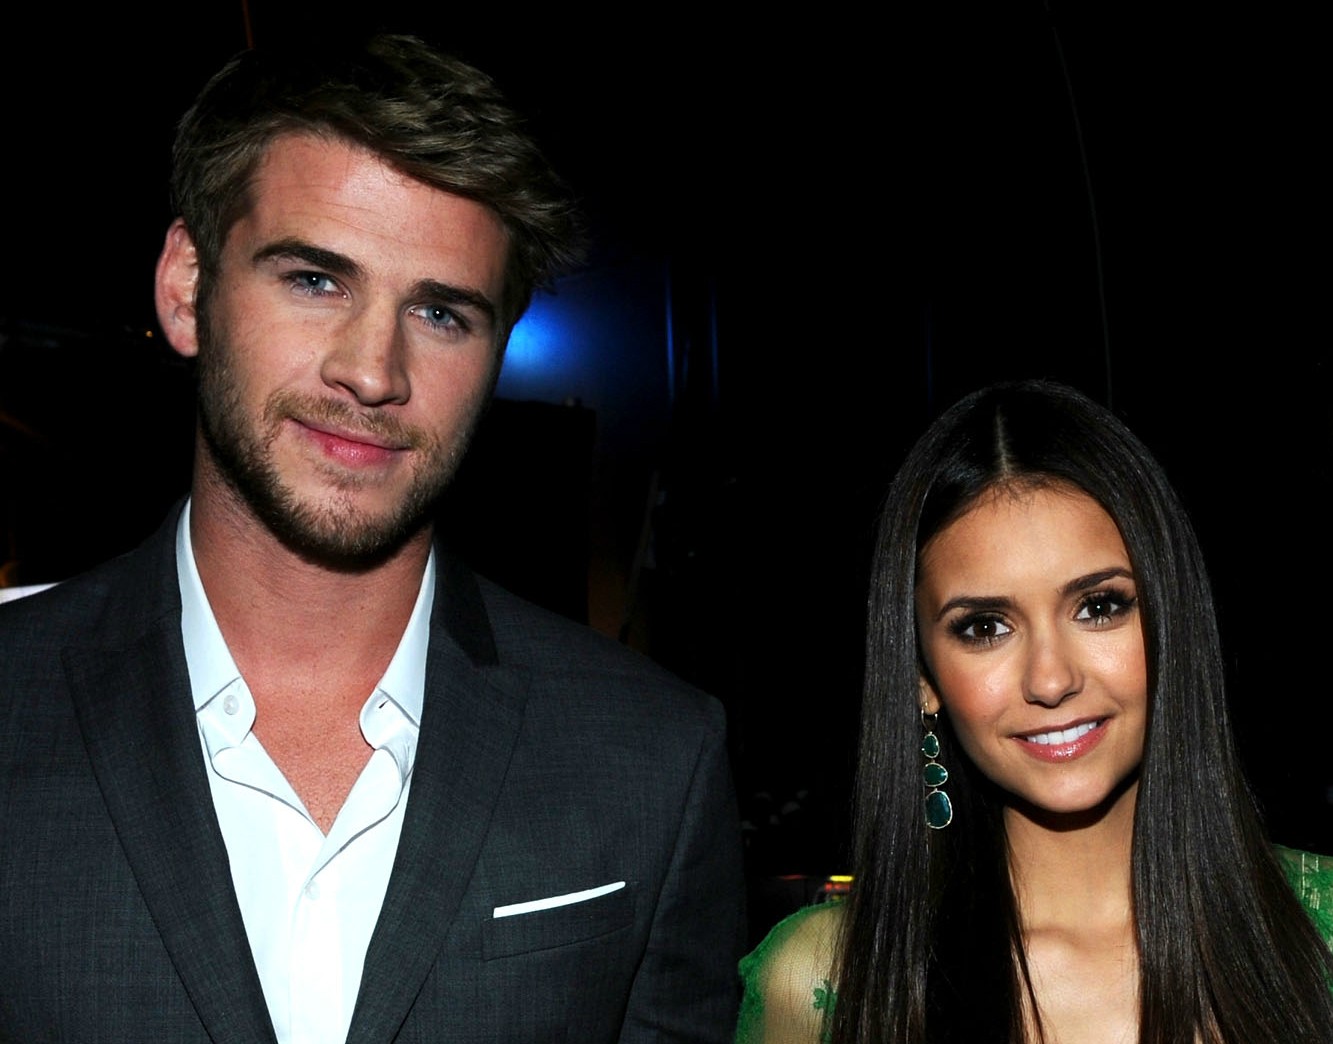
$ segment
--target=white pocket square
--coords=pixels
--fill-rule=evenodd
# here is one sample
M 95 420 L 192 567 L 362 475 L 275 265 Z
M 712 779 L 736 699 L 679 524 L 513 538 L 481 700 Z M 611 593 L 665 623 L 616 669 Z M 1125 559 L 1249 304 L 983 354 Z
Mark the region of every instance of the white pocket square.
M 625 887 L 626 881 L 620 881 L 580 891 L 497 907 L 493 908 L 493 919 L 519 915 L 573 904 L 593 899 L 616 891 Z

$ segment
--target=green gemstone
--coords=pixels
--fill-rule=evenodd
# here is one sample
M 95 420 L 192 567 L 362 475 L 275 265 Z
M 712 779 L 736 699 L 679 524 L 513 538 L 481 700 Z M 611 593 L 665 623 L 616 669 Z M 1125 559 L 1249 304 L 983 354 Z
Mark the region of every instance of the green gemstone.
M 937 736 L 933 732 L 929 732 L 924 736 L 921 748 L 922 753 L 928 758 L 932 759 L 938 756 L 940 752 L 940 744 Z
M 922 774 L 925 784 L 929 787 L 938 787 L 944 784 L 948 779 L 949 773 L 943 766 L 935 762 L 930 762 L 924 766 Z
M 925 805 L 927 826 L 932 829 L 941 829 L 951 824 L 953 812 L 950 800 L 946 793 L 936 790 L 927 795 Z

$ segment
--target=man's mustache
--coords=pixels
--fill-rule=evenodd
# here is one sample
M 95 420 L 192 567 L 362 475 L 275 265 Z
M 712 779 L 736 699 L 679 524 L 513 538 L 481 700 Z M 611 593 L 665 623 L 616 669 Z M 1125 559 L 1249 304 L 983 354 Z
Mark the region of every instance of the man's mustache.
M 397 448 L 422 449 L 431 441 L 420 429 L 404 423 L 384 410 L 375 408 L 358 409 L 344 402 L 288 391 L 281 391 L 273 395 L 266 406 L 264 416 L 269 424 L 282 419 L 326 425 L 353 434 L 363 434 L 388 443 Z

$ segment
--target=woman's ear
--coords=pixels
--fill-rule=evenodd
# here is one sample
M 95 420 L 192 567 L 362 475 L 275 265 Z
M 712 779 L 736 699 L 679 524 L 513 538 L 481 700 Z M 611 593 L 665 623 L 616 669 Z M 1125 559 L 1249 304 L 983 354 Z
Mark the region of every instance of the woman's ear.
M 919 678 L 919 704 L 923 713 L 931 715 L 938 714 L 942 705 L 941 701 L 933 685 L 924 673 Z
M 182 219 L 177 218 L 168 229 L 155 272 L 155 298 L 158 320 L 165 336 L 175 351 L 186 357 L 194 357 L 198 351 L 198 337 L 196 303 L 199 268 L 195 244 Z

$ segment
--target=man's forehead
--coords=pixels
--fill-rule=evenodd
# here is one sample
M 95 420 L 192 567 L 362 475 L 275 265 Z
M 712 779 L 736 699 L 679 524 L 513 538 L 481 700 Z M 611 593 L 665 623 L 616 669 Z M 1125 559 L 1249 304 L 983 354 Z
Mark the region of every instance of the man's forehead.
M 363 178 L 372 170 L 383 181 L 408 185 L 448 198 L 467 201 L 486 210 L 507 230 L 507 223 L 493 206 L 455 188 L 421 176 L 419 172 L 404 167 L 397 157 L 376 150 L 354 139 L 333 131 L 312 128 L 283 131 L 274 135 L 265 143 L 252 168 L 248 183 L 251 206 L 254 201 L 253 193 L 265 183 L 279 178 L 312 184 L 355 175 Z
M 448 241 L 461 235 L 487 246 L 498 237 L 506 270 L 514 244 L 510 228 L 497 211 L 488 204 L 424 180 L 402 170 L 391 159 L 355 141 L 336 134 L 292 130 L 275 136 L 267 143 L 248 180 L 243 202 L 226 230 L 225 240 L 229 242 L 238 225 L 256 221 L 267 226 L 294 226 L 314 221 L 331 226 L 374 225 L 379 234 L 403 242 L 421 241 L 426 227 L 432 224 Z M 447 221 L 448 228 L 440 228 L 440 215 L 451 215 L 460 219 Z M 398 213 L 397 227 L 392 227 L 391 214 Z M 289 227 L 285 234 L 296 233 L 295 227 Z
M 428 244 L 428 227 L 452 240 L 460 236 L 486 244 L 498 237 L 509 251 L 510 231 L 498 213 L 489 205 L 406 173 L 388 158 L 356 142 L 334 135 L 294 132 L 277 135 L 264 149 L 250 178 L 244 206 L 227 234 L 248 219 L 265 225 L 319 222 L 334 227 L 373 229 L 374 233 L 400 242 Z

